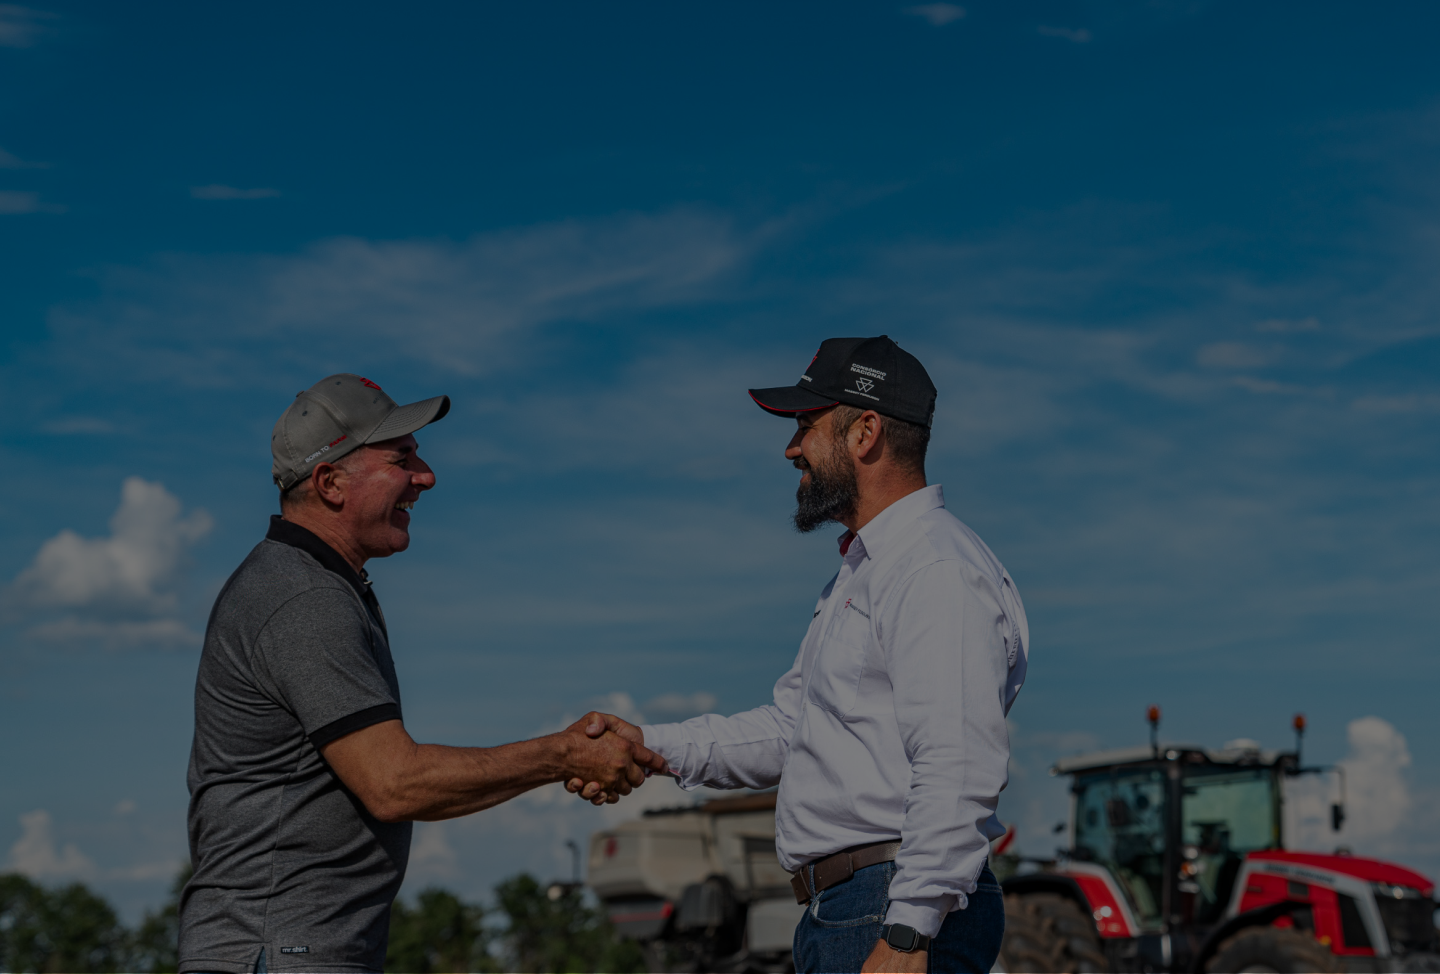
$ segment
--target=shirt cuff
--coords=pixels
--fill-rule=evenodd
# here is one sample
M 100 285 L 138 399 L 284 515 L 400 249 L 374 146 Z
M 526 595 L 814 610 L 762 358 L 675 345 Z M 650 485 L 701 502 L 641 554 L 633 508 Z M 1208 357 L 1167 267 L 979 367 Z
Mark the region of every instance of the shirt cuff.
M 947 895 L 933 898 L 891 901 L 884 922 L 888 924 L 901 923 L 911 927 L 921 934 L 932 938 L 938 935 L 946 915 L 955 908 L 955 897 Z
M 680 766 L 685 750 L 684 736 L 679 724 L 671 723 L 660 725 L 641 725 L 640 729 L 644 738 L 644 746 L 659 755 L 666 761 L 670 771 L 677 775 L 677 781 L 684 790 L 693 789 L 699 783 L 688 783 L 684 778 L 684 769 Z

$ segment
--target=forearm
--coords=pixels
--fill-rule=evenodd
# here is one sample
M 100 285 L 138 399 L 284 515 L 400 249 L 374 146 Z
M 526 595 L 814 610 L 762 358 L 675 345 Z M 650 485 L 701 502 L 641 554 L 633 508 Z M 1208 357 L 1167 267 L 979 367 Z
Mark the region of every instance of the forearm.
M 561 750 L 557 734 L 546 737 L 489 748 L 457 747 L 429 744 L 417 744 L 412 758 L 393 781 L 393 802 L 400 808 L 402 820 L 435 821 L 462 816 L 494 806 L 542 785 L 558 782 L 566 776 L 558 756 Z
M 567 742 L 562 734 L 488 748 L 458 747 L 416 743 L 398 727 L 389 730 L 380 746 L 358 754 L 327 750 L 326 756 L 373 815 L 384 821 L 433 821 L 457 817 L 492 807 L 538 786 L 562 780 L 567 776 Z M 330 747 L 344 744 L 343 738 Z
M 703 786 L 721 788 L 765 788 L 777 784 L 784 762 L 793 725 L 775 706 L 767 706 L 728 717 L 705 715 L 676 724 L 648 725 L 643 728 L 646 746 L 664 757 L 684 788 Z

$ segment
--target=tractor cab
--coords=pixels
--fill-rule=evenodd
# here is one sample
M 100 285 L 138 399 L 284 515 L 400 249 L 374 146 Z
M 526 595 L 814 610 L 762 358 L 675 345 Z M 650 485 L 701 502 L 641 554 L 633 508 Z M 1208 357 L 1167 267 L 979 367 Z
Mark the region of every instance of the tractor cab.
M 1170 915 L 1184 924 L 1217 922 L 1229 904 L 1241 865 L 1248 853 L 1281 848 L 1281 776 L 1295 767 L 1295 755 L 1264 752 L 1244 741 L 1223 750 L 1217 752 L 1196 746 L 1170 746 L 1161 754 L 1146 748 L 1098 754 L 1057 763 L 1054 772 L 1074 775 L 1071 858 L 1105 867 L 1117 880 L 1141 930 L 1160 930 Z

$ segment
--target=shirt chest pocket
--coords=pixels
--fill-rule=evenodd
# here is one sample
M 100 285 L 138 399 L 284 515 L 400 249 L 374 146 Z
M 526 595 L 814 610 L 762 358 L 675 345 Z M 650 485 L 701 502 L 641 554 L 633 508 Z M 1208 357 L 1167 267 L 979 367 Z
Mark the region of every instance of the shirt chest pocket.
M 864 668 L 867 650 L 873 639 L 869 612 L 849 602 L 836 613 L 822 639 L 809 684 L 808 698 L 818 707 L 841 716 L 849 715 L 855 708 L 859 684 Z

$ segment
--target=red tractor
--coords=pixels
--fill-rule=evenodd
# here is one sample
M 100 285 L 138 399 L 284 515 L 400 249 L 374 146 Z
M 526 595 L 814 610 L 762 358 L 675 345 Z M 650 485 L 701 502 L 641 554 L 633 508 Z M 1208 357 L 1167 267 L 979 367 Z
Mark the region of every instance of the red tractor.
M 1157 971 L 1230 972 L 1324 972 L 1337 971 L 1440 972 L 1433 881 L 1401 866 L 1359 856 L 1285 851 L 1281 788 L 1285 778 L 1308 773 L 1343 773 L 1342 769 L 1302 767 L 1299 744 L 1305 719 L 1296 717 L 1297 746 L 1295 752 L 1267 752 L 1246 741 L 1218 750 L 1156 743 L 1159 709 L 1151 707 L 1152 746 L 1068 758 L 1056 763 L 1051 773 L 1072 776 L 1069 846 L 1056 861 L 1018 860 L 1019 868 L 1004 881 L 1007 928 L 999 966 L 1007 972 Z M 1344 819 L 1342 776 L 1340 802 L 1331 807 L 1331 825 L 1337 832 Z

